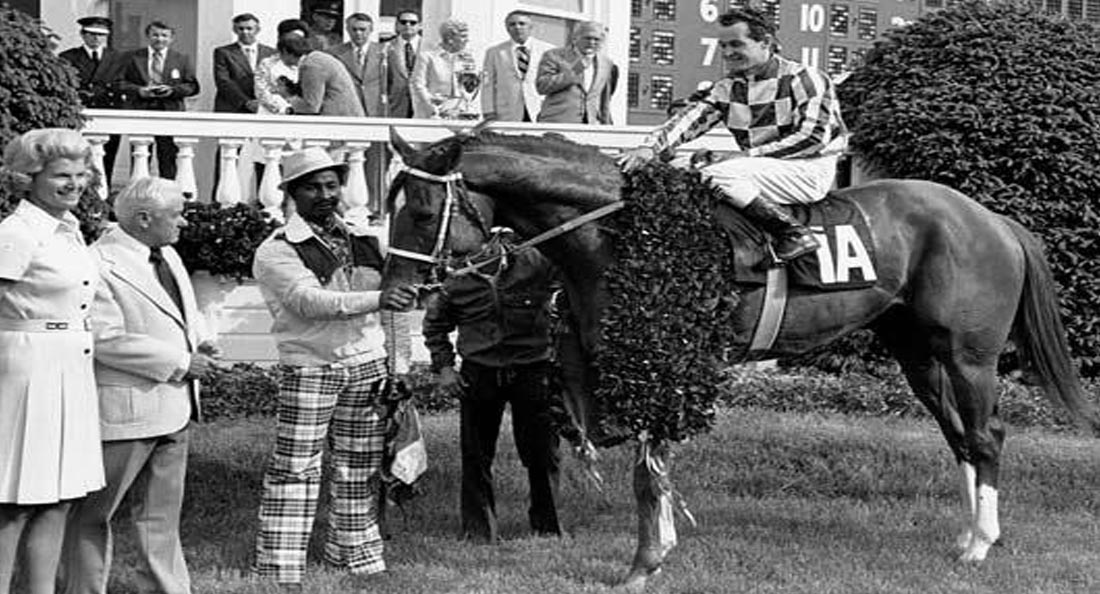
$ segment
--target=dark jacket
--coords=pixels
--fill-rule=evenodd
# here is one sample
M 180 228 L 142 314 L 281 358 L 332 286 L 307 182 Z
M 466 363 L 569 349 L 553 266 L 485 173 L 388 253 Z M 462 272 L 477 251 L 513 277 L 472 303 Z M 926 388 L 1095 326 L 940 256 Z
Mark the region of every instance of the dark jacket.
M 77 72 L 80 86 L 79 93 L 82 102 L 86 107 L 99 108 L 124 108 L 124 100 L 116 81 L 119 77 L 120 58 L 121 54 L 109 48 L 103 48 L 100 62 L 96 65 L 89 56 L 85 47 L 81 45 L 61 52 L 59 56 L 73 66 Z
M 213 53 L 214 77 L 216 88 L 214 112 L 253 113 L 246 108 L 247 101 L 256 99 L 254 88 L 254 72 L 240 45 L 234 43 L 215 48 Z M 275 48 L 257 43 L 257 62 L 277 52 Z
M 185 111 L 184 98 L 198 94 L 200 89 L 190 57 L 170 49 L 166 51 L 163 70 L 165 84 L 171 87 L 171 92 L 167 97 L 141 98 L 137 90 L 149 84 L 149 47 L 131 52 L 122 58 L 121 75 L 119 86 L 129 98 L 131 108 L 136 109 L 168 111 Z
M 509 255 L 507 267 L 497 275 L 474 273 L 448 278 L 439 297 L 430 302 L 423 321 L 423 336 L 431 357 L 433 371 L 454 364 L 455 354 L 449 335 L 458 328 L 457 349 L 463 360 L 491 367 L 503 367 L 547 361 L 550 357 L 550 329 L 549 300 L 554 288 L 552 266 L 548 260 L 533 247 Z

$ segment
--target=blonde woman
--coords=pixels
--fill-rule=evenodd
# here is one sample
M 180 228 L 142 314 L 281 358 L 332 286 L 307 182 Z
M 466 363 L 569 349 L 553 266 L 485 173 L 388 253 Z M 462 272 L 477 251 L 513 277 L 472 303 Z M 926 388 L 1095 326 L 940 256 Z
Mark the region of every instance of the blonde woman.
M 28 132 L 8 143 L 3 156 L 3 166 L 12 177 L 12 189 L 22 197 L 14 212 L 0 223 L 0 594 L 10 592 L 15 561 L 21 541 L 29 594 L 52 594 L 70 504 L 104 485 L 97 394 L 93 375 L 92 338 L 87 320 L 98 277 L 96 263 L 85 244 L 73 212 L 89 180 L 90 147 L 77 132 L 65 129 L 42 129 Z

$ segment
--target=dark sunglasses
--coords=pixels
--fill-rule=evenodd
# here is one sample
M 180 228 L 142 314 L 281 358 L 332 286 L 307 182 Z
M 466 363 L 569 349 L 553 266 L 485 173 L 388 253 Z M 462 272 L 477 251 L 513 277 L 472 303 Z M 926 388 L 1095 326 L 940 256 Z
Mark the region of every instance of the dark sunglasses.
M 401 19 L 397 21 L 401 24 L 410 25 L 414 25 L 418 24 L 418 20 Z

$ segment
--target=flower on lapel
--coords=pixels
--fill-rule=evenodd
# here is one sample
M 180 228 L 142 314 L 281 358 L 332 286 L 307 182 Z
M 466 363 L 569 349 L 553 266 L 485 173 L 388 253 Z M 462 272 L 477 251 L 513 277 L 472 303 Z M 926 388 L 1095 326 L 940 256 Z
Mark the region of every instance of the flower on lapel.
M 170 74 L 170 78 L 175 79 L 179 79 L 180 77 L 180 73 L 179 69 L 173 68 Z

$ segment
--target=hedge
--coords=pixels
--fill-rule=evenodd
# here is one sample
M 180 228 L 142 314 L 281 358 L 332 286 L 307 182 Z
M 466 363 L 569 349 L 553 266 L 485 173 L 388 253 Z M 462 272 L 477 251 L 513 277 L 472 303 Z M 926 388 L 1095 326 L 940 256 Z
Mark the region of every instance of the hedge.
M 962 190 L 992 210 L 1018 220 L 1043 239 L 1056 277 L 1070 344 L 1085 376 L 1100 375 L 1100 246 L 1100 66 L 1100 27 L 1044 14 L 1027 3 L 969 2 L 927 14 L 912 24 L 887 32 L 860 67 L 838 88 L 846 119 L 853 132 L 851 148 L 873 167 L 890 176 L 934 180 Z

